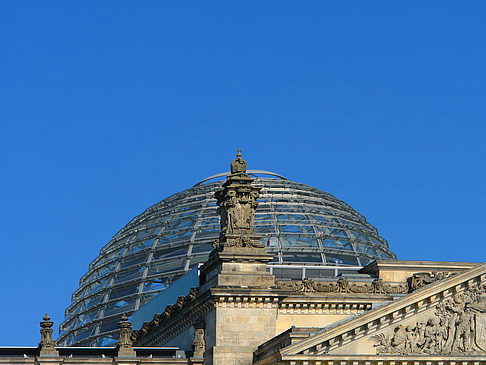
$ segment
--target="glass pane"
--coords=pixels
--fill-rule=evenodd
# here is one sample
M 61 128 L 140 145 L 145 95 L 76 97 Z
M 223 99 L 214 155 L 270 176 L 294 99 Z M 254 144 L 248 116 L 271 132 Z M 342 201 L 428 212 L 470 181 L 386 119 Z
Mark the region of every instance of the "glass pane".
M 136 285 L 132 285 L 128 287 L 122 287 L 115 289 L 114 288 L 110 294 L 109 299 L 109 300 L 126 296 L 137 293 L 138 287 L 138 282 Z
M 320 254 L 318 253 L 287 253 L 283 252 L 282 255 L 283 262 L 309 262 L 322 263 L 322 258 Z

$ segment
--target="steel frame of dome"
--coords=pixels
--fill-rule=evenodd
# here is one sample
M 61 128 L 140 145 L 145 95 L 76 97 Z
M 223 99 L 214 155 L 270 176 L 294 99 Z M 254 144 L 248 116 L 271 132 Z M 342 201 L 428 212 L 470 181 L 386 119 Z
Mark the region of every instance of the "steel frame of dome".
M 214 192 L 221 188 L 222 181 L 201 184 L 216 175 L 188 189 L 173 195 L 150 207 L 134 218 L 101 249 L 99 255 L 89 266 L 89 270 L 80 280 L 79 288 L 72 294 L 72 303 L 65 311 L 65 321 L 59 326 L 60 336 L 56 343 L 61 346 L 104 346 L 112 344 L 117 340 L 117 324 L 122 314 L 131 314 L 169 286 L 182 275 L 200 263 L 205 262 L 219 233 L 219 219 Z M 280 267 L 298 265 L 345 267 L 357 269 L 376 259 L 396 259 L 395 254 L 389 250 L 387 241 L 380 237 L 376 228 L 369 224 L 364 217 L 347 204 L 331 195 L 308 185 L 292 182 L 276 174 L 270 174 L 281 178 L 258 177 L 253 184 L 262 188 L 255 219 L 256 234 L 260 234 L 268 252 L 275 254 L 274 260 L 269 264 Z M 266 170 L 258 173 L 269 174 Z

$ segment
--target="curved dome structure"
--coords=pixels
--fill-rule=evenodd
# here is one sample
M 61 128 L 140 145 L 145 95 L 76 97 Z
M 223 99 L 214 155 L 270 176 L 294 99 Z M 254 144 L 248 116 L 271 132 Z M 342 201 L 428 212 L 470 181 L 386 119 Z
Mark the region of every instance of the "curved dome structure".
M 222 187 L 222 181 L 207 182 L 207 178 L 193 187 L 173 195 L 150 207 L 134 218 L 101 249 L 99 255 L 89 266 L 89 270 L 80 280 L 79 287 L 72 296 L 72 304 L 66 309 L 65 320 L 61 325 L 58 345 L 101 346 L 112 344 L 117 338 L 117 325 L 122 314 L 130 315 L 184 274 L 197 265 L 206 261 L 220 230 L 219 220 L 214 192 Z M 255 219 L 255 228 L 268 252 L 275 255 L 270 267 L 277 276 L 277 271 L 287 269 L 287 273 L 298 267 L 314 268 L 319 278 L 319 270 L 333 268 L 333 273 L 346 268 L 355 270 L 376 259 L 396 259 L 395 254 L 390 251 L 386 240 L 380 237 L 376 228 L 369 224 L 366 219 L 347 204 L 331 195 L 308 185 L 289 181 L 278 175 L 262 171 L 252 171 L 268 176 L 256 178 L 254 184 L 262 188 Z M 276 177 L 268 177 L 269 173 Z

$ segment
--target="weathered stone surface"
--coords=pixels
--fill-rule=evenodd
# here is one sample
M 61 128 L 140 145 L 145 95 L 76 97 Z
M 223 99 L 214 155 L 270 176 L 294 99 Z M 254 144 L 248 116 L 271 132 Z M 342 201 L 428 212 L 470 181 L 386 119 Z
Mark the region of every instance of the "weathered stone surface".
M 294 361 L 302 361 L 311 364 L 320 361 L 364 361 L 380 363 L 380 356 L 395 356 L 393 361 L 426 361 L 432 363 L 440 360 L 453 362 L 463 356 L 464 363 L 469 363 L 475 356 L 477 360 L 486 361 L 483 331 L 486 325 L 486 295 L 486 263 L 441 280 L 436 281 L 418 291 L 406 295 L 386 305 L 340 323 L 323 328 L 314 335 L 293 344 L 283 344 L 284 338 L 267 341 L 269 345 L 263 345 L 258 364 L 269 364 L 277 358 L 279 364 L 290 364 Z
M 41 340 L 39 344 L 40 352 L 40 356 L 52 357 L 53 356 L 58 356 L 58 352 L 55 347 L 55 344 L 52 337 L 53 330 L 52 329 L 53 323 L 47 313 L 46 313 L 43 319 L 40 323 L 41 331 L 40 329 L 41 336 Z
M 257 200 L 261 189 L 252 185 L 254 179 L 246 174 L 246 162 L 241 157 L 241 152 L 238 148 L 237 158 L 231 162 L 231 173 L 223 185 L 223 189 L 216 192 L 215 195 L 219 209 L 221 230 L 219 240 L 215 242 L 214 249 L 222 250 L 226 247 L 262 248 L 263 244 L 259 240 L 259 236 L 255 235 L 254 223 L 255 211 L 258 205 Z
M 133 343 L 130 337 L 132 331 L 131 327 L 131 323 L 128 321 L 128 317 L 124 314 L 122 315 L 120 323 L 118 324 L 119 330 L 119 340 L 117 345 L 118 351 L 118 357 L 135 357 L 136 353 L 132 348 Z

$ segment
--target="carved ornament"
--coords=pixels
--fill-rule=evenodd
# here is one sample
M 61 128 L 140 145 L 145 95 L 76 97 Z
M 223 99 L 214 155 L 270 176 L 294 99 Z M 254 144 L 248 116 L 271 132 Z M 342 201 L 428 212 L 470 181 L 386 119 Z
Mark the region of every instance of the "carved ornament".
M 246 162 L 241 157 L 241 152 L 238 148 L 237 158 L 231 162 L 231 174 L 227 177 L 227 181 L 223 185 L 223 189 L 216 191 L 215 196 L 217 200 L 218 212 L 220 219 L 221 230 L 219 239 L 213 243 L 213 248 L 222 250 L 225 247 L 240 247 L 263 248 L 264 244 L 259 242 L 259 236 L 255 235 L 254 222 L 255 212 L 258 205 L 257 201 L 261 189 L 252 185 L 254 179 L 246 174 Z
M 451 276 L 451 273 L 445 272 L 425 272 L 421 273 L 417 273 L 412 275 L 408 280 L 410 293 L 421 288 L 436 281 L 442 280 Z
M 414 324 L 405 327 L 401 324 L 395 327 L 392 334 L 388 336 L 383 333 L 371 337 L 377 348 L 377 354 L 398 354 L 405 355 L 420 354 L 441 355 L 482 354 L 486 353 L 486 300 L 485 289 L 482 287 L 469 290 L 463 293 L 456 293 L 453 297 L 443 301 L 437 305 L 434 315 L 422 321 L 418 321 Z
M 345 278 L 341 278 L 336 282 L 327 282 L 315 281 L 309 278 L 307 278 L 301 281 L 277 281 L 276 284 L 278 288 L 290 290 L 290 291 L 296 293 L 316 292 L 323 293 L 360 293 L 383 294 L 404 294 L 408 292 L 408 285 L 400 283 L 384 283 L 382 279 L 376 279 L 372 282 L 351 282 Z
M 53 323 L 50 319 L 49 315 L 46 313 L 43 318 L 43 321 L 39 323 L 41 328 L 40 330 L 41 336 L 41 340 L 39 344 L 40 350 L 40 356 L 57 356 L 59 352 L 55 348 L 55 343 L 52 337 L 53 329 L 52 331 Z
M 128 320 L 127 314 L 122 314 L 121 320 L 118 324 L 119 330 L 119 339 L 117 347 L 118 347 L 118 356 L 136 356 L 136 354 L 132 347 L 133 343 L 130 337 L 131 335 L 131 328 L 132 330 L 131 324 Z
M 203 357 L 203 355 L 205 351 L 205 326 L 204 322 L 199 322 L 194 325 L 194 339 L 192 347 L 193 347 L 194 352 L 193 356 L 196 357 Z

